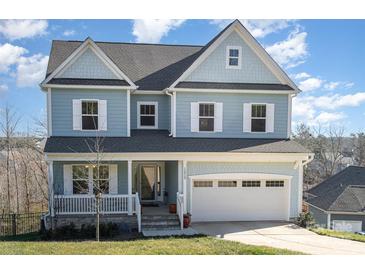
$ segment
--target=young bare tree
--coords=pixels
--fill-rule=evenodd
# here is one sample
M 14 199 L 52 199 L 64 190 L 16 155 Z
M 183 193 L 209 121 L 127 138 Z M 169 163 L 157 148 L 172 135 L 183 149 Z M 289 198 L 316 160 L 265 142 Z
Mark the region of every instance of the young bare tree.
M 361 132 L 360 133 L 352 134 L 351 134 L 353 150 L 352 148 L 352 158 L 354 162 L 356 165 L 365 167 L 365 133 Z

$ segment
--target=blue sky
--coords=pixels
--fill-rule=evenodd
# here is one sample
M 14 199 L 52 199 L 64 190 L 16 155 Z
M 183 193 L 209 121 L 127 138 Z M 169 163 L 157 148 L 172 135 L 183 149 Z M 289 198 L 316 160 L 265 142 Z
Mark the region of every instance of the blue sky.
M 365 56 L 364 52 L 365 44 L 365 20 L 242 20 L 243 23 L 300 87 L 304 91 L 294 100 L 293 111 L 293 124 L 304 122 L 312 126 L 340 125 L 344 127 L 347 134 L 365 130 L 363 121 L 365 117 L 365 81 L 364 72 Z M 45 96 L 38 87 L 38 83 L 43 79 L 52 39 L 83 40 L 88 36 L 97 41 L 147 42 L 177 44 L 205 44 L 232 20 L 164 20 L 0 20 L 0 109 L 9 104 L 21 118 L 18 130 L 34 129 L 34 120 L 45 116 Z

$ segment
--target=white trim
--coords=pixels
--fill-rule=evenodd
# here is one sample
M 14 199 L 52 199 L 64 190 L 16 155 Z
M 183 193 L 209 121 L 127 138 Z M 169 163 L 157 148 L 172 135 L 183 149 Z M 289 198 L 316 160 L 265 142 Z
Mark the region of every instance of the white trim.
M 183 160 L 183 171 L 182 169 L 183 177 L 183 195 L 184 209 L 184 213 L 187 213 L 187 177 L 188 179 L 187 161 L 185 160 Z M 191 199 L 190 200 L 191 202 Z
M 127 90 L 127 137 L 128 137 L 132 136 L 130 135 L 131 131 L 130 129 L 131 119 L 130 110 L 131 112 L 130 105 L 130 90 Z
M 128 168 L 127 174 L 128 192 L 128 215 L 132 215 L 133 208 L 132 207 L 132 196 L 131 198 L 132 192 L 132 161 L 130 160 L 128 160 L 127 168 Z
M 104 89 L 121 90 L 134 89 L 137 87 L 129 86 L 115 86 L 97 85 L 71 85 L 53 84 L 46 84 L 42 85 L 42 88 L 53 88 L 72 89 L 101 89 L 106 90 Z
M 298 174 L 298 188 L 299 192 L 298 201 L 298 217 L 301 212 L 302 214 L 303 197 L 303 166 L 302 162 L 299 162 L 298 169 L 299 167 Z
M 181 193 L 183 192 L 183 182 L 182 184 L 183 178 L 183 163 L 180 159 L 178 162 L 178 192 Z
M 179 82 L 183 80 L 193 72 L 229 35 L 234 31 L 238 33 L 247 44 L 257 55 L 274 75 L 279 79 L 282 84 L 287 84 L 293 88 L 296 92 L 295 93 L 301 92 L 296 85 L 287 75 L 281 68 L 263 48 L 257 41 L 241 23 L 237 19 L 228 29 L 205 50 L 203 54 L 199 56 L 187 70 L 172 84 L 170 88 L 174 88 Z
M 227 46 L 226 49 L 226 69 L 241 69 L 242 57 L 242 47 L 240 46 Z M 238 55 L 237 60 L 238 58 L 238 64 L 237 66 L 231 65 L 229 65 L 229 59 L 232 58 L 237 58 L 235 57 L 231 57 L 229 54 L 229 52 L 231 49 L 236 50 L 238 50 Z
M 194 92 L 213 93 L 228 93 L 257 94 L 291 94 L 296 93 L 292 90 L 252 90 L 232 89 L 212 89 L 184 88 L 172 88 L 168 90 L 179 92 Z
M 173 102 L 173 106 L 172 121 L 172 131 L 173 137 L 176 137 L 176 102 L 177 100 L 176 96 L 176 92 L 173 92 L 172 98 Z
M 288 96 L 288 115 L 287 132 L 287 138 L 290 138 L 291 132 L 292 115 L 292 99 L 293 99 L 291 95 L 289 93 Z
M 53 78 L 60 74 L 65 70 L 74 62 L 89 48 L 93 50 L 93 51 L 117 77 L 126 81 L 127 81 L 130 86 L 135 88 L 136 86 L 113 62 L 94 42 L 89 36 L 79 47 L 48 76 L 41 84 L 43 87 Z
M 53 161 L 47 161 L 48 173 L 48 188 L 49 202 L 48 200 L 49 208 L 49 212 L 52 217 L 54 216 L 54 196 L 53 171 Z
M 46 96 L 47 100 L 47 133 L 48 137 L 52 136 L 52 103 L 51 92 L 51 88 L 48 88 L 48 91 Z
M 158 129 L 158 102 L 154 101 L 137 101 L 137 128 L 140 129 Z M 155 118 L 155 125 L 153 126 L 141 126 L 140 121 L 140 115 L 141 117 L 140 110 L 140 106 L 142 105 L 154 105 L 155 107 L 155 112 L 154 116 Z
M 287 199 L 288 205 L 287 221 L 290 221 L 291 211 L 292 204 L 291 203 L 291 182 L 292 178 L 286 180 L 285 179 L 284 184 L 287 183 L 287 187 L 288 197 Z M 292 177 L 291 175 L 290 177 Z
M 278 174 L 262 173 L 252 173 L 247 172 L 243 173 L 223 173 L 213 174 L 193 175 L 188 177 L 192 180 L 226 180 L 227 178 L 230 180 L 242 180 L 243 178 L 246 180 L 291 180 L 293 176 L 287 175 Z
M 81 129 L 79 131 L 93 132 L 102 131 L 101 129 L 100 131 L 100 127 L 99 110 L 99 99 L 77 99 L 80 101 L 81 107 L 80 118 L 81 116 Z M 98 125 L 97 129 L 83 129 L 82 118 L 83 117 L 82 110 L 82 103 L 84 102 L 97 102 L 98 106 L 98 114 L 96 115 L 91 115 L 93 116 L 97 116 L 98 118 Z
M 165 91 L 163 90 L 159 91 L 147 90 L 135 90 L 133 93 L 133 94 L 138 95 L 165 95 Z
M 330 229 L 331 229 L 331 214 L 329 213 L 327 213 L 327 228 Z

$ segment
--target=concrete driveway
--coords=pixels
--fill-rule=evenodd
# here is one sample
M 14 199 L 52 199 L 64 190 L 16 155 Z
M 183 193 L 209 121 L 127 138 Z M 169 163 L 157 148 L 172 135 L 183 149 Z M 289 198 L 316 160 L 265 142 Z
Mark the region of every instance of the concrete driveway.
M 279 222 L 209 222 L 207 223 L 194 223 L 192 226 L 193 229 L 200 233 L 228 240 L 236 241 L 247 244 L 268 246 L 298 251 L 308 254 L 327 255 L 365 255 L 365 243 L 318 235 L 312 232 L 297 226 L 291 223 Z

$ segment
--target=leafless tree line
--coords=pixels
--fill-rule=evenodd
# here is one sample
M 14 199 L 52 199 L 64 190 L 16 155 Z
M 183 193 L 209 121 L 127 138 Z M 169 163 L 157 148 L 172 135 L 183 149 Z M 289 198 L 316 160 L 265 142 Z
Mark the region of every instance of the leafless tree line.
M 0 123 L 0 214 L 11 213 L 23 213 L 43 211 L 47 210 L 48 197 L 47 188 L 47 169 L 43 154 L 43 149 L 41 146 L 42 136 L 37 136 L 37 133 L 29 134 L 20 134 L 17 129 L 20 120 L 15 111 L 7 107 L 1 110 Z

